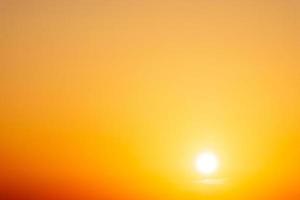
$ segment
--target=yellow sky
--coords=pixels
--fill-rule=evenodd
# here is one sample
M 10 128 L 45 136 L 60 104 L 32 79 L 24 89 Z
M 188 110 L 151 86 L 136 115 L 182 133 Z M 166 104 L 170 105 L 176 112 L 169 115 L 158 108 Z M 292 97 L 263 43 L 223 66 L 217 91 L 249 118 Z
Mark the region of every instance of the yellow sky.
M 114 194 L 104 194 L 116 199 L 125 193 L 132 198 L 144 198 L 164 194 L 166 199 L 173 196 L 191 198 L 203 195 L 202 186 L 193 183 L 200 178 L 194 168 L 194 159 L 202 149 L 212 149 L 218 153 L 221 159 L 221 165 L 218 177 L 226 178 L 226 187 L 241 194 L 255 190 L 257 195 L 295 195 L 300 185 L 300 137 L 299 133 L 300 105 L 300 62 L 299 57 L 300 37 L 300 3 L 296 0 L 230 1 L 210 0 L 161 1 L 157 0 L 75 1 L 37 1 L 0 1 L 1 48 L 0 79 L 0 155 L 3 162 L 0 173 L 4 176 L 27 176 L 45 179 L 69 179 L 84 180 L 95 187 L 100 185 Z M 226 192 L 220 194 L 223 199 Z

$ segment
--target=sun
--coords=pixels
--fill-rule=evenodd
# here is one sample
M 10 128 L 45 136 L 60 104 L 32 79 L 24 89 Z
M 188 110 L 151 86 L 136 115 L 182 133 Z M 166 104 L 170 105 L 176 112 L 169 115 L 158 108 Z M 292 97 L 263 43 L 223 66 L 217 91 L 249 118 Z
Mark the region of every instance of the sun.
M 196 159 L 196 167 L 197 171 L 204 175 L 211 175 L 216 172 L 219 167 L 219 160 L 217 156 L 217 155 L 212 152 L 207 151 L 205 152 L 200 153 Z

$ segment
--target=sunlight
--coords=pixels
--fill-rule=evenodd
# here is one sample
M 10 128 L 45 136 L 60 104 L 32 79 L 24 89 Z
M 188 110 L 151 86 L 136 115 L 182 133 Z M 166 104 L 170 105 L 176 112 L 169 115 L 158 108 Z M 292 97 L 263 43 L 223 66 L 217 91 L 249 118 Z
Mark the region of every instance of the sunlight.
M 201 174 L 206 175 L 210 175 L 216 172 L 219 166 L 219 162 L 218 158 L 214 153 L 210 152 L 202 152 L 196 159 L 196 168 Z

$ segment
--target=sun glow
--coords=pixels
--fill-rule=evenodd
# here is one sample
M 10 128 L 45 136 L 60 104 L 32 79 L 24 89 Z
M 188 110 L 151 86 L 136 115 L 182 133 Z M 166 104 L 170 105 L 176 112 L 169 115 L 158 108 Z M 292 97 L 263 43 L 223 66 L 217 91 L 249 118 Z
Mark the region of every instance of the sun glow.
M 219 166 L 219 160 L 217 156 L 214 153 L 210 152 L 202 152 L 201 155 L 200 153 L 196 159 L 196 167 L 197 171 L 204 175 L 211 175 L 216 172 Z

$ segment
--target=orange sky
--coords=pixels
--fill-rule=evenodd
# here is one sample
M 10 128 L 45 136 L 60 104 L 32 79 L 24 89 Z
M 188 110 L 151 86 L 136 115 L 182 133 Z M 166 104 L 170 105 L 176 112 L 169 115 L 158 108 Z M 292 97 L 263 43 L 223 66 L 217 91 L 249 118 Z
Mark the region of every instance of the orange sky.
M 107 1 L 27 0 L 1 0 L 0 5 L 1 46 L 0 77 L 0 181 L 1 189 L 10 184 L 17 188 L 41 190 L 37 185 L 58 188 L 63 191 L 75 187 L 72 191 L 101 198 L 120 199 L 196 199 L 203 197 L 221 199 L 300 199 L 300 193 L 300 58 L 300 3 L 296 0 L 255 0 L 251 1 L 191 0 L 117 0 Z M 217 177 L 226 181 L 221 185 L 206 186 L 196 182 L 201 178 L 194 168 L 195 157 L 202 149 L 211 149 L 219 155 L 221 164 Z

